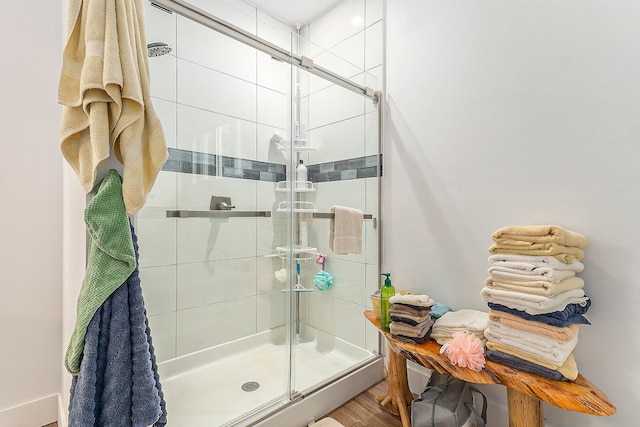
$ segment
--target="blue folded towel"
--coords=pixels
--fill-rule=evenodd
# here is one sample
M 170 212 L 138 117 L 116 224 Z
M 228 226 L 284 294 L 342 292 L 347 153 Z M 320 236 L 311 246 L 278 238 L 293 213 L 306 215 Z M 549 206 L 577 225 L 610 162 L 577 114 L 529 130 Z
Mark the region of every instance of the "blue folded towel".
M 138 246 L 133 227 L 131 227 L 136 260 L 136 268 L 127 280 L 111 294 L 92 318 L 87 328 L 82 361 L 79 374 L 73 377 L 69 410 L 69 427 L 87 427 L 91 426 L 110 427 L 135 427 L 164 426 L 167 422 L 167 413 L 143 300 L 138 271 Z
M 533 315 L 520 310 L 514 309 L 495 303 L 488 303 L 489 308 L 513 314 L 528 320 L 537 321 L 553 326 L 564 327 L 573 324 L 585 324 L 590 325 L 590 323 L 583 315 L 590 307 L 592 301 L 588 298 L 584 306 L 576 303 L 567 305 L 564 310 L 548 313 Z
M 559 371 L 551 369 L 517 357 L 509 354 L 494 350 L 487 349 L 485 355 L 489 360 L 497 362 L 521 371 L 532 373 L 554 380 L 561 381 L 570 381 L 562 375 Z

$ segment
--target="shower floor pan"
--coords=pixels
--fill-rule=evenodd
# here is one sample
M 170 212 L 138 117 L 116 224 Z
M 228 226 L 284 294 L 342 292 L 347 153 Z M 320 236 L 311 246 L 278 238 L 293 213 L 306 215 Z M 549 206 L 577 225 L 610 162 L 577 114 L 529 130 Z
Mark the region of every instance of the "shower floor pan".
M 286 344 L 273 344 L 272 337 L 279 334 L 272 330 L 161 363 L 159 369 L 168 412 L 168 426 L 204 426 L 211 427 L 222 426 L 245 425 L 237 422 L 247 415 L 273 405 L 284 404 L 289 361 Z M 316 330 L 307 330 L 304 336 L 312 339 L 303 339 L 295 345 L 295 378 L 296 390 L 303 392 L 339 374 L 358 364 L 374 357 L 372 353 Z

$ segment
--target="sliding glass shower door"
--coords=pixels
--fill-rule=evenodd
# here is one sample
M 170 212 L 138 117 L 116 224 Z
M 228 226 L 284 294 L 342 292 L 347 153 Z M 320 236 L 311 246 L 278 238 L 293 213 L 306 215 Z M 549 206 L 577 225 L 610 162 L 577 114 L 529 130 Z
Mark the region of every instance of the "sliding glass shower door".
M 378 286 L 378 183 L 379 177 L 378 108 L 371 100 L 224 35 L 190 18 L 146 3 L 148 42 L 162 42 L 172 46 L 170 53 L 149 58 L 153 104 L 161 118 L 169 146 L 169 157 L 144 207 L 134 219 L 140 246 L 140 268 L 143 291 L 172 425 L 243 425 L 316 390 L 378 356 L 378 335 L 361 314 L 370 304 L 369 296 Z M 243 8 L 227 7 L 221 2 L 195 2 L 210 13 L 298 55 L 313 55 L 313 45 L 276 20 L 258 20 Z M 364 213 L 360 254 L 335 255 L 330 249 L 330 211 L 334 204 L 358 209 Z M 344 59 L 316 51 L 316 60 L 329 66 Z M 348 75 L 369 86 L 373 79 L 362 72 Z M 301 160 L 308 171 L 304 180 L 295 174 Z M 313 280 L 331 275 L 331 286 Z

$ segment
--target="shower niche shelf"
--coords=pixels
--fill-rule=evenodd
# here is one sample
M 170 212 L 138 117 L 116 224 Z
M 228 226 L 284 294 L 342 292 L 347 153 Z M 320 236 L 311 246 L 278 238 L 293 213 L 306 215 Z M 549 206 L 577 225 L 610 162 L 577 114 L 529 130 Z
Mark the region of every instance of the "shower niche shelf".
M 309 247 L 295 247 L 292 252 L 289 247 L 276 247 L 276 254 L 279 258 L 284 259 L 289 259 L 291 252 L 293 255 L 293 259 L 297 261 L 305 261 L 309 260 L 314 259 L 317 252 L 317 248 Z
M 278 144 L 278 150 L 283 151 L 287 151 L 292 148 L 296 153 L 297 152 L 318 151 L 318 147 L 314 141 L 306 139 L 295 139 L 292 147 L 291 148 L 290 144 L 288 140 L 281 140 Z
M 315 192 L 316 190 L 313 185 L 312 181 L 295 181 L 295 184 L 292 189 L 289 181 L 281 181 L 276 184 L 275 192 L 290 192 L 292 191 L 296 193 L 307 192 Z
M 289 213 L 287 212 L 304 213 L 313 213 L 317 212 L 314 202 L 295 201 L 293 204 L 293 209 L 291 204 L 287 201 L 283 201 L 278 204 L 277 212 L 282 212 Z

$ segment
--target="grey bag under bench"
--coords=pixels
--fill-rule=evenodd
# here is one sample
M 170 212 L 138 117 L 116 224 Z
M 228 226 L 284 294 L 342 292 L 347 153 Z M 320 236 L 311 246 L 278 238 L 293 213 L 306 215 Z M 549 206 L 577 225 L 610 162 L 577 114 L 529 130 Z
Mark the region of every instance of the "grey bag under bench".
M 411 427 L 486 427 L 487 398 L 477 388 L 466 382 L 445 374 L 433 372 L 428 384 L 424 391 L 411 403 Z M 482 408 L 480 413 L 475 406 L 473 396 L 474 392 L 482 397 Z

